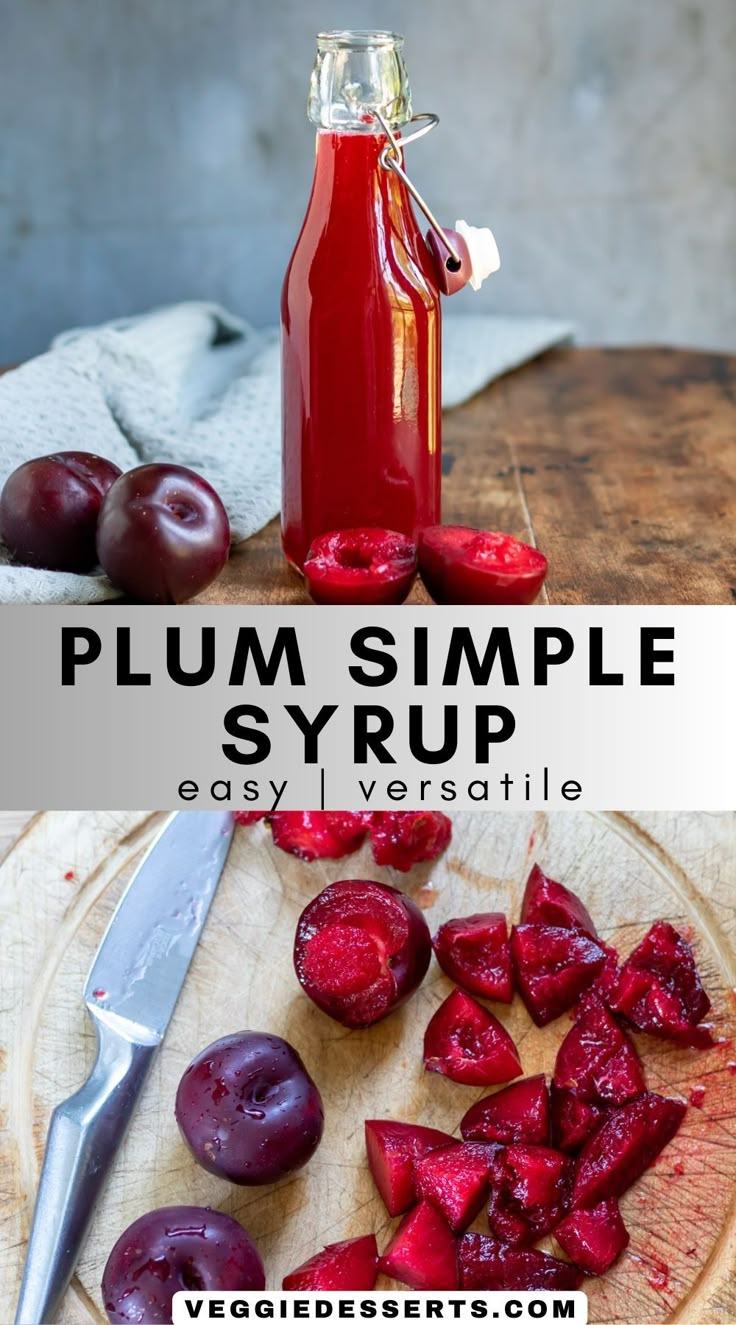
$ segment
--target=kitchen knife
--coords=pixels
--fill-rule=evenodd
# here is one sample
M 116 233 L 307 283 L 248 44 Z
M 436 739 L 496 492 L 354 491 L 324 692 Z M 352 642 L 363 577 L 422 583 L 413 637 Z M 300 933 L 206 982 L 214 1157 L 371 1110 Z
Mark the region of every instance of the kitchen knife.
M 231 812 L 186 812 L 173 814 L 147 852 L 123 894 L 95 956 L 85 985 L 84 1000 L 97 1032 L 97 1057 L 87 1082 L 52 1113 L 16 1316 L 16 1325 L 43 1325 L 53 1319 L 72 1275 L 93 1210 L 154 1057 L 166 1031 L 195 950 L 230 847 L 234 822 Z

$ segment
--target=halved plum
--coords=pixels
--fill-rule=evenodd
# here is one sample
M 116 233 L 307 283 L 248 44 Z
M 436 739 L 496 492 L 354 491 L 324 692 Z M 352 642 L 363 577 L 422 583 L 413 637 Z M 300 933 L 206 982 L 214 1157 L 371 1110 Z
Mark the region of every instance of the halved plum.
M 588 1275 L 598 1276 L 606 1272 L 615 1262 L 629 1243 L 630 1237 L 622 1219 L 617 1201 L 613 1198 L 609 1198 L 590 1208 L 575 1210 L 564 1219 L 554 1231 L 554 1236 L 560 1247 L 573 1263 Z
M 547 559 L 539 550 L 503 533 L 462 526 L 434 526 L 423 529 L 419 539 L 419 568 L 424 583 L 434 601 L 441 604 L 523 605 L 532 603 L 538 595 L 547 573 Z
M 451 1230 L 437 1209 L 429 1201 L 421 1201 L 402 1221 L 380 1262 L 381 1271 L 410 1287 L 420 1290 L 448 1290 L 458 1288 L 456 1242 Z
M 553 1081 L 557 1087 L 575 1091 L 581 1100 L 598 1104 L 619 1106 L 643 1093 L 646 1088 L 643 1069 L 635 1047 L 615 1019 L 602 1004 L 590 1003 L 569 1031 L 558 1050 Z
M 460 1287 L 467 1290 L 544 1291 L 567 1291 L 576 1289 L 582 1281 L 582 1275 L 576 1266 L 556 1258 L 535 1248 L 522 1248 L 512 1247 L 480 1233 L 466 1233 L 458 1241 L 458 1262 Z
M 276 846 L 306 862 L 310 862 L 316 859 L 339 859 L 357 850 L 367 835 L 371 816 L 363 812 L 331 811 L 276 811 L 270 817 L 273 839 Z
M 524 924 L 512 927 L 511 950 L 517 986 L 528 1011 L 538 1026 L 544 1026 L 570 1008 L 595 979 L 605 962 L 605 952 L 601 944 L 587 934 L 572 929 L 536 924 Z
M 686 1112 L 685 1102 L 647 1092 L 635 1100 L 607 1114 L 602 1124 L 588 1140 L 578 1158 L 573 1193 L 573 1207 L 590 1207 L 609 1197 L 619 1197 L 645 1172 L 676 1133 Z
M 424 1066 L 427 1071 L 440 1073 L 457 1082 L 476 1085 L 490 1085 L 508 1081 L 521 1074 L 522 1070 L 517 1050 L 511 1035 L 494 1016 L 463 991 L 455 989 L 442 1004 L 432 1017 L 425 1032 L 424 1043 Z
M 553 1084 L 550 1095 L 550 1123 L 552 1143 L 557 1148 L 567 1153 L 577 1153 L 603 1120 L 604 1112 L 600 1107 L 580 1098 L 574 1090 L 561 1089 Z
M 380 605 L 401 603 L 408 595 L 417 572 L 417 545 L 405 535 L 388 529 L 369 527 L 359 527 L 329 532 L 321 535 L 312 542 L 303 567 L 308 590 L 315 603 L 339 605 Z
M 510 1245 L 517 1246 L 532 1243 L 555 1227 L 570 1209 L 574 1168 L 570 1158 L 557 1150 L 544 1146 L 512 1145 L 500 1151 L 494 1161 L 491 1173 L 491 1191 L 488 1212 L 491 1235 Z
M 454 1232 L 464 1230 L 481 1210 L 488 1187 L 490 1171 L 497 1147 L 471 1143 L 455 1143 L 447 1147 L 433 1150 L 417 1161 L 415 1168 L 417 1193 L 421 1199 L 430 1201 L 439 1211 Z
M 424 1156 L 438 1149 L 454 1144 L 454 1138 L 441 1130 L 390 1120 L 367 1120 L 365 1124 L 365 1138 L 368 1161 L 372 1175 L 389 1214 L 393 1216 L 405 1213 L 417 1200 L 415 1169 L 417 1162 Z
M 424 811 L 391 811 L 387 812 L 376 812 L 372 815 L 370 829 L 372 852 L 377 865 L 392 867 L 402 872 L 407 872 L 417 863 L 434 860 L 444 851 L 451 839 L 452 823 L 448 816 L 440 812 Z
M 580 929 L 594 938 L 599 938 L 591 916 L 578 896 L 562 884 L 545 875 L 536 862 L 532 868 L 528 878 L 522 902 L 521 924 L 541 924 L 556 927 Z
M 282 1289 L 300 1291 L 370 1291 L 374 1288 L 378 1273 L 378 1251 L 375 1235 L 371 1234 L 350 1239 L 329 1245 L 285 1277 L 282 1283 Z
M 622 966 L 616 986 L 608 997 L 610 1007 L 639 1030 L 688 1046 L 702 1048 L 711 1047 L 713 1040 L 709 1028 L 699 1024 L 710 1010 L 710 1000 L 703 987 L 690 944 L 667 922 L 658 920 Z
M 401 1006 L 414 992 L 426 974 L 431 956 L 431 938 L 421 910 L 404 894 L 386 884 L 365 880 L 342 880 L 330 884 L 304 908 L 297 926 L 294 950 L 294 963 L 297 976 L 308 997 L 323 1011 L 345 1026 L 356 1028 L 371 1025 Z
M 466 1141 L 506 1144 L 518 1143 L 543 1146 L 549 1139 L 549 1095 L 545 1076 L 540 1074 L 511 1084 L 493 1095 L 483 1098 L 471 1106 L 461 1121 L 461 1134 Z
M 513 994 L 511 960 L 505 914 L 497 913 L 478 913 L 467 917 L 450 920 L 441 925 L 433 940 L 434 951 L 440 966 L 453 981 L 469 993 L 510 1004 Z

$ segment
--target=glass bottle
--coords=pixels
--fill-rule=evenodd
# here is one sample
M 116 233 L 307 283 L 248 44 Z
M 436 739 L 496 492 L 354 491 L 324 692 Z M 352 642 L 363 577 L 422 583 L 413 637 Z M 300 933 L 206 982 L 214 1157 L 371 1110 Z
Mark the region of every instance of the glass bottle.
M 306 215 L 285 278 L 282 296 L 283 465 L 282 531 L 285 556 L 300 570 L 314 537 L 339 528 L 376 525 L 416 536 L 420 528 L 440 521 L 440 302 L 435 267 L 402 180 L 379 162 L 387 138 L 376 118 L 377 109 L 395 131 L 411 118 L 411 100 L 400 36 L 387 32 L 346 31 L 319 34 L 308 104 L 309 117 L 317 129 L 315 175 Z

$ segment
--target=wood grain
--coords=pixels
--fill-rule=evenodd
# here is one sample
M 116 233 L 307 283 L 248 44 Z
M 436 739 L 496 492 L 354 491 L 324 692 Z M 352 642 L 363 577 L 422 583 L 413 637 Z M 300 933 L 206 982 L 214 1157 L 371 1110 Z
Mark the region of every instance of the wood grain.
M 274 848 L 264 824 L 240 831 L 177 1011 L 97 1214 L 68 1302 L 65 1321 L 80 1325 L 102 1321 L 98 1286 L 107 1251 L 129 1221 L 154 1205 L 181 1202 L 213 1204 L 241 1218 L 263 1250 L 270 1286 L 324 1243 L 374 1229 L 384 1245 L 391 1227 L 363 1161 L 362 1120 L 368 1116 L 398 1116 L 455 1131 L 466 1107 L 483 1093 L 422 1072 L 420 1054 L 422 1028 L 451 985 L 435 965 L 409 1006 L 369 1031 L 349 1033 L 317 1011 L 301 993 L 292 972 L 290 950 L 295 921 L 306 900 L 330 879 L 346 874 L 345 861 L 305 866 Z M 681 1132 L 654 1167 L 622 1200 L 632 1238 L 629 1250 L 610 1274 L 587 1285 L 591 1321 L 654 1325 L 668 1320 L 707 1325 L 736 1319 L 734 1196 L 736 1189 L 736 1080 L 733 1048 L 736 935 L 732 885 L 736 848 L 736 822 L 726 815 L 474 814 L 454 815 L 454 839 L 443 861 L 401 879 L 375 867 L 366 851 L 351 858 L 350 873 L 399 882 L 425 907 L 431 927 L 453 914 L 498 907 L 515 916 L 531 858 L 577 887 L 606 936 L 627 952 L 652 920 L 664 916 L 692 935 L 723 1043 L 703 1055 L 637 1036 L 651 1088 L 688 1096 L 695 1084 L 706 1086 L 702 1109 L 690 1108 Z M 49 1111 L 82 1080 L 89 1066 L 93 1042 L 79 999 L 85 972 L 122 887 L 158 820 L 144 813 L 56 813 L 38 816 L 0 868 L 4 957 L 0 973 L 4 1060 L 1 1105 L 9 1143 L 2 1149 L 0 1280 L 12 1297 L 17 1284 Z M 197 1168 L 178 1136 L 172 1111 L 177 1079 L 192 1054 L 217 1036 L 248 1026 L 280 1032 L 300 1050 L 323 1090 L 327 1120 L 325 1139 L 308 1169 L 272 1189 L 233 1188 Z M 526 1073 L 551 1068 L 567 1019 L 538 1031 L 518 1002 L 499 1013 L 517 1039 Z
M 446 522 L 500 529 L 537 544 L 551 560 L 545 595 L 550 603 L 731 603 L 736 595 L 736 357 L 670 349 L 577 349 L 559 349 L 500 379 L 470 402 L 444 415 L 444 458 L 443 517 Z M 277 520 L 236 549 L 220 579 L 198 601 L 214 603 L 307 603 L 303 584 L 282 558 Z M 409 601 L 429 602 L 420 584 Z

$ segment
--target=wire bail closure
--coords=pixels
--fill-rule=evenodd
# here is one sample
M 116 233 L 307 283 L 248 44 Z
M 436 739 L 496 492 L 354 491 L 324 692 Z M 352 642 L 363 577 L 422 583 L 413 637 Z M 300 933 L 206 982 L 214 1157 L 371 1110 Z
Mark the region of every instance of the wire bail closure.
M 389 141 L 382 151 L 379 159 L 383 168 L 393 170 L 399 177 L 423 213 L 448 252 L 453 263 L 459 268 L 462 264 L 461 256 L 449 239 L 428 205 L 403 169 L 403 148 L 410 143 L 417 141 L 439 125 L 439 116 L 433 113 L 420 113 L 412 116 L 408 124 L 420 126 L 405 137 L 398 138 L 380 110 L 374 108 L 371 112 L 379 122 Z

